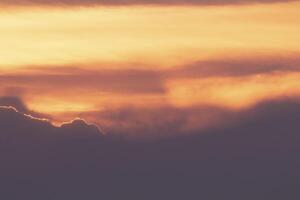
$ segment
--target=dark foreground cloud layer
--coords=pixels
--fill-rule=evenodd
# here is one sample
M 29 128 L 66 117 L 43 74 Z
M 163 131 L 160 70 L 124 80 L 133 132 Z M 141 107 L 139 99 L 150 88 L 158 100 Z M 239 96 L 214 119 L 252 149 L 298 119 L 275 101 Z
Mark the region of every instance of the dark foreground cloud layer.
M 0 115 L 0 162 L 0 196 L 4 199 L 70 199 L 147 199 L 242 199 L 246 200 L 285 199 L 298 199 L 300 195 L 298 191 L 300 174 L 299 170 L 300 164 L 300 134 L 300 104 L 298 100 L 287 99 L 264 102 L 246 111 L 241 112 L 234 122 L 225 127 L 211 129 L 193 134 L 176 136 L 161 140 L 147 141 L 131 141 L 100 134 L 82 121 L 78 121 L 59 128 L 53 126 L 47 122 L 24 115 L 11 108 L 1 106 Z
M 288 2 L 296 1 L 298 0 L 2 0 L 0 4 L 13 5 L 62 5 L 73 6 L 80 5 L 84 6 L 97 5 L 215 5 L 238 4 L 242 4 L 265 3 Z

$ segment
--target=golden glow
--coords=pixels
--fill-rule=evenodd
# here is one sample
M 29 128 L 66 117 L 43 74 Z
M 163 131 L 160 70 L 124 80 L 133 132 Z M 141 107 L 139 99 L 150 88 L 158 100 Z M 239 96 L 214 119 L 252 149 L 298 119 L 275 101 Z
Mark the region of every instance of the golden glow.
M 51 115 L 73 112 L 81 113 L 79 112 L 100 111 L 109 108 L 117 108 L 121 106 L 133 106 L 158 106 L 162 104 L 166 103 L 165 97 L 156 95 L 120 95 L 116 94 L 104 93 L 92 97 L 87 95 L 82 96 L 78 96 L 76 92 L 68 94 L 68 96 L 64 96 L 61 94 L 54 94 L 50 92 L 44 96 L 36 94 L 31 95 L 27 100 L 29 107 L 34 110 L 37 110 L 44 113 L 53 114 Z

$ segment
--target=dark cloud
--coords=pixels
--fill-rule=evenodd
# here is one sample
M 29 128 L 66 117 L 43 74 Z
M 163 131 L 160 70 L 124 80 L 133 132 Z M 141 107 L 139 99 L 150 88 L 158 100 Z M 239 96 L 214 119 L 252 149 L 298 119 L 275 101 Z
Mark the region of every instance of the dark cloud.
M 22 135 L 23 130 L 26 134 L 32 133 L 38 135 L 38 137 L 44 137 L 42 136 L 51 137 L 55 136 L 59 137 L 65 134 L 70 134 L 71 138 L 73 133 L 77 133 L 93 135 L 101 135 L 100 131 L 95 125 L 91 125 L 80 119 L 77 119 L 70 122 L 62 124 L 60 127 L 53 126 L 47 119 L 42 119 L 34 117 L 28 114 L 24 114 L 20 112 L 14 107 L 0 106 L 0 125 L 1 133 L 4 133 L 6 135 L 15 135 L 13 134 Z M 22 137 L 26 136 L 24 133 Z M 28 139 L 32 139 L 29 136 Z
M 58 5 L 75 6 L 79 5 L 81 6 L 104 5 L 217 5 L 238 4 L 246 4 L 263 3 L 267 3 L 286 2 L 299 1 L 297 0 L 2 0 L 0 4 L 9 5 Z
M 216 127 L 191 134 L 176 136 L 154 141 L 131 141 L 108 136 L 95 137 L 94 133 L 88 134 L 89 129 L 77 129 L 77 137 L 73 137 L 71 132 L 53 126 L 46 121 L 37 120 L 21 114 L 10 108 L 0 108 L 0 133 L 1 137 L 0 166 L 0 196 L 4 199 L 19 199 L 25 197 L 29 199 L 91 199 L 146 199 L 242 199 L 246 200 L 285 199 L 298 199 L 300 195 L 298 191 L 300 173 L 299 169 L 300 163 L 300 134 L 300 105 L 299 100 L 290 99 L 263 102 L 248 110 L 237 113 L 235 119 L 225 127 L 220 128 Z M 82 122 L 76 122 L 74 126 L 81 126 Z M 57 133 L 58 128 L 61 132 Z

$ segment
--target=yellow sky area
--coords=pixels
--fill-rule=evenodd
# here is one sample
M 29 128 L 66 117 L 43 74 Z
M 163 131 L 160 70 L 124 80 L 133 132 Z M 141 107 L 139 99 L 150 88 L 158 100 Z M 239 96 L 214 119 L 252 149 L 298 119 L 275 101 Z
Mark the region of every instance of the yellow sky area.
M 79 95 L 76 93 L 70 93 L 66 96 L 61 94 L 54 95 L 50 91 L 48 94 L 40 95 L 31 95 L 27 98 L 24 98 L 30 109 L 45 113 L 52 115 L 62 115 L 65 113 L 73 112 L 76 113 L 94 111 L 98 111 L 115 108 L 116 109 L 123 106 L 137 106 L 141 107 L 166 105 L 166 97 L 159 95 L 140 95 L 138 94 L 134 95 L 130 95 L 106 93 L 98 94 L 97 96 L 93 95 Z
M 192 79 L 180 80 L 175 80 L 169 81 L 168 86 L 170 92 L 168 93 L 169 101 L 172 104 L 178 107 L 187 107 L 200 104 L 214 105 L 224 107 L 231 109 L 240 109 L 247 108 L 263 100 L 274 98 L 293 96 L 300 96 L 300 87 L 299 83 L 300 77 L 300 73 L 272 73 L 274 74 L 254 75 L 246 77 L 210 78 L 191 80 Z
M 30 7 L 20 8 L 0 9 L 0 69 L 12 70 L 14 68 L 25 68 L 29 66 L 69 65 L 76 64 L 83 65 L 107 62 L 108 63 L 142 63 L 136 68 L 147 67 L 155 67 L 179 65 L 196 60 L 209 58 L 226 54 L 250 53 L 257 52 L 278 53 L 282 54 L 300 51 L 300 14 L 299 9 L 300 3 L 287 3 L 283 4 L 260 4 L 248 6 L 176 7 L 107 7 L 65 8 L 52 8 L 46 7 L 36 8 Z M 108 66 L 96 65 L 90 65 L 99 68 Z M 109 67 L 119 68 L 117 64 Z

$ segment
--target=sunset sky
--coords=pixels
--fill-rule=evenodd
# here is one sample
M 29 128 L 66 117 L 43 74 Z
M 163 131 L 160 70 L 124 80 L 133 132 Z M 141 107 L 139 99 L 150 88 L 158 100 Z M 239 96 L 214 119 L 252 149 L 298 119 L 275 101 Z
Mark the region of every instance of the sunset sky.
M 50 116 L 54 123 L 60 123 L 80 116 L 102 126 L 114 126 L 115 122 L 106 115 L 113 111 L 118 113 L 125 109 L 144 110 L 159 110 L 165 108 L 171 108 L 179 111 L 175 115 L 180 115 L 182 110 L 192 109 L 196 107 L 216 107 L 233 111 L 239 111 L 247 109 L 264 100 L 300 95 L 299 79 L 300 75 L 299 59 L 300 45 L 300 1 L 275 1 L 269 0 L 261 1 L 233 0 L 229 1 L 183 0 L 170 1 L 162 0 L 153 1 L 149 0 L 136 1 L 132 0 L 92 0 L 86 1 L 80 0 L 44 1 L 34 0 L 27 1 L 19 0 L 2 0 L 0 4 L 0 53 L 0 96 L 12 96 L 20 98 L 29 109 Z M 160 114 L 154 111 L 152 118 Z

